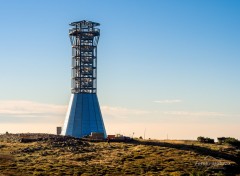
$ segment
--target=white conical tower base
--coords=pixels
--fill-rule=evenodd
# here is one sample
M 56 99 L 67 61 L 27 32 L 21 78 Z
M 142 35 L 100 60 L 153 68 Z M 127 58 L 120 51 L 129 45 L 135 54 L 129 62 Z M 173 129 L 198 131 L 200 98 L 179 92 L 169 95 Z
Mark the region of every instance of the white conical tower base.
M 98 99 L 96 94 L 85 94 L 79 93 L 81 94 L 72 94 L 71 97 L 67 113 L 62 131 L 62 135 L 68 135 L 80 138 L 84 136 L 89 135 L 93 132 L 103 133 L 105 138 L 106 136 L 106 132 L 99 104 Z

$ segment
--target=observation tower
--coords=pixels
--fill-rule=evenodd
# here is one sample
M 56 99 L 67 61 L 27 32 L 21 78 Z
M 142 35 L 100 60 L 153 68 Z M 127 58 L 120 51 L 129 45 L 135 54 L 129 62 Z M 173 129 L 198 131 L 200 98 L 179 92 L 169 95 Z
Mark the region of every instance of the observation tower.
M 95 22 L 83 20 L 83 21 L 74 22 L 69 25 L 73 27 L 69 31 L 69 35 L 72 47 L 72 69 L 71 92 L 71 96 L 70 101 L 65 120 L 62 131 L 61 135 L 68 135 L 80 138 L 91 134 L 92 133 L 102 133 L 106 138 L 106 132 L 100 108 L 97 96 L 97 46 L 100 34 L 100 29 L 96 28 L 101 24 Z

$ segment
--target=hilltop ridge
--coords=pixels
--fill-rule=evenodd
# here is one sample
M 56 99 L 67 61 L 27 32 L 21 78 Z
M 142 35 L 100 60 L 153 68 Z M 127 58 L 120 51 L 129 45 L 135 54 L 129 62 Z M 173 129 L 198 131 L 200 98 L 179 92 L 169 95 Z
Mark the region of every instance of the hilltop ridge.
M 60 136 L 48 134 L 36 134 L 27 133 L 23 134 L 8 134 L 0 135 L 0 175 L 11 175 L 15 176 L 26 175 L 112 175 L 236 175 L 240 174 L 240 149 L 228 145 L 208 144 L 202 144 L 196 141 L 158 140 L 136 140 L 125 142 L 110 142 L 110 146 L 106 141 L 89 141 L 72 137 Z

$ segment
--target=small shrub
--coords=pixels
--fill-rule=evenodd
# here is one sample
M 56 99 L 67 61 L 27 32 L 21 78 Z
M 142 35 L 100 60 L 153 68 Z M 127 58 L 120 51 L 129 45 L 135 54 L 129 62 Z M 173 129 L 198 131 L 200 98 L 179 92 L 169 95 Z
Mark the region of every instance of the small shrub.
M 203 143 L 205 138 L 201 136 L 200 135 L 197 139 L 197 141 L 201 142 L 202 143 Z
M 218 137 L 217 139 L 219 144 L 223 144 L 224 143 L 226 138 L 224 137 Z
M 213 144 L 214 143 L 214 139 L 213 139 L 206 137 L 199 136 L 197 139 L 197 141 L 199 141 L 201 143 L 209 143 Z
M 209 138 L 205 138 L 205 143 L 210 143 L 214 144 L 214 139 Z
M 240 147 L 240 141 L 234 138 L 230 137 L 219 137 L 218 139 L 218 143 L 223 144 L 223 143 L 232 145 L 233 146 Z

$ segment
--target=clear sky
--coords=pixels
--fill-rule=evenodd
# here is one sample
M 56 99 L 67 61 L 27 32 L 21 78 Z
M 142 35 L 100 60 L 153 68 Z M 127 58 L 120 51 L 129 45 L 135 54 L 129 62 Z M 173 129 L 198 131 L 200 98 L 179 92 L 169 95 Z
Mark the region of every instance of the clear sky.
M 199 135 L 215 138 L 221 136 L 231 136 L 240 139 L 240 5 L 240 1 L 236 0 L 174 0 L 123 0 L 115 1 L 105 0 L 101 1 L 97 0 L 86 1 L 80 0 L 69 1 L 65 0 L 20 1 L 15 0 L 1 1 L 0 10 L 0 110 L 0 133 L 8 132 L 42 132 L 55 133 L 55 127 L 63 124 L 70 96 L 71 58 L 71 47 L 68 35 L 69 23 L 82 20 L 89 20 L 101 23 L 101 34 L 98 46 L 98 95 L 106 128 L 108 134 L 122 133 L 126 135 L 143 136 L 147 138 L 169 139 L 196 139 Z

